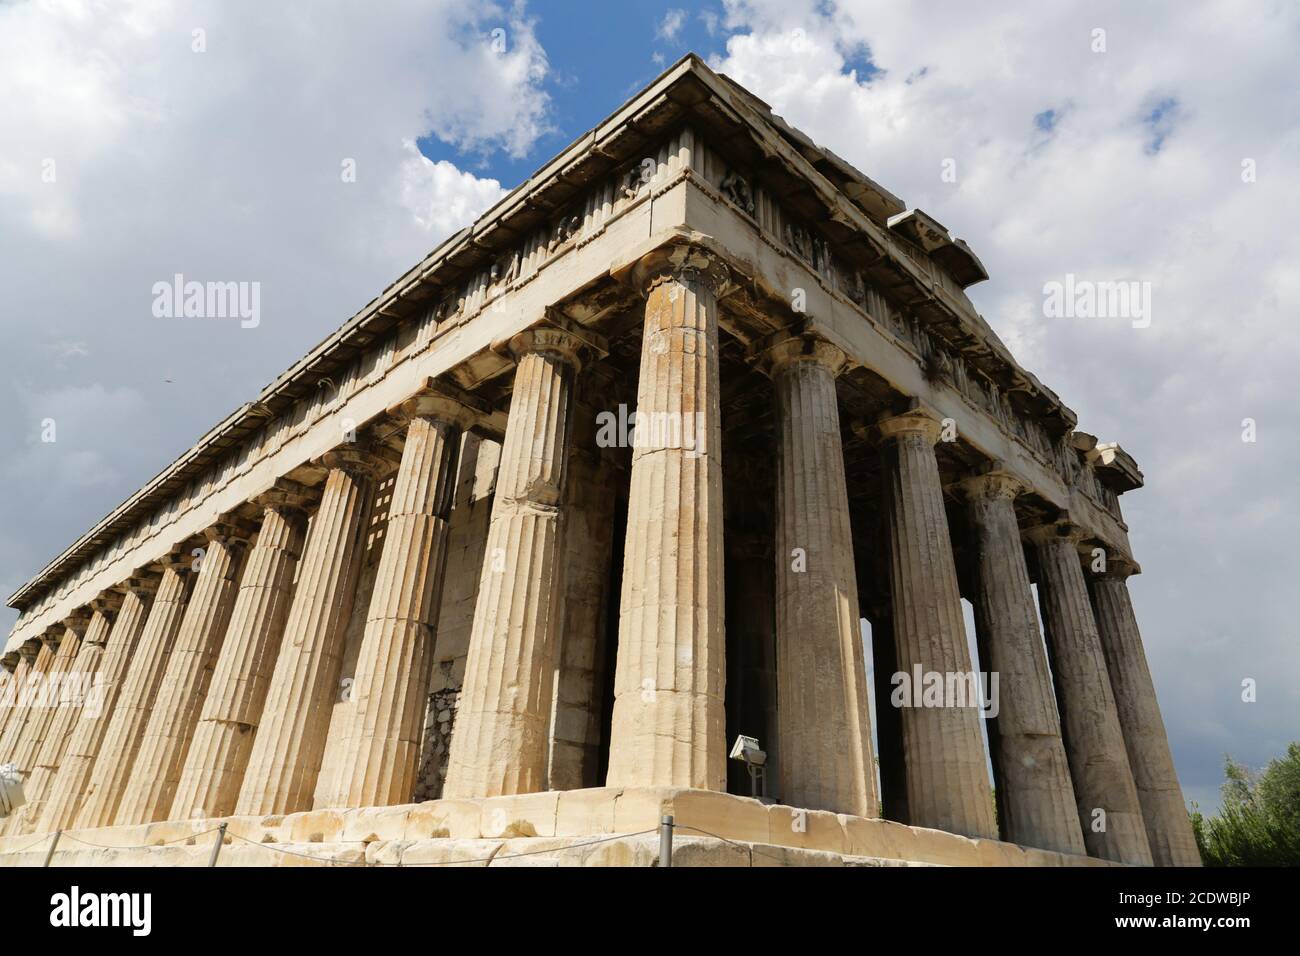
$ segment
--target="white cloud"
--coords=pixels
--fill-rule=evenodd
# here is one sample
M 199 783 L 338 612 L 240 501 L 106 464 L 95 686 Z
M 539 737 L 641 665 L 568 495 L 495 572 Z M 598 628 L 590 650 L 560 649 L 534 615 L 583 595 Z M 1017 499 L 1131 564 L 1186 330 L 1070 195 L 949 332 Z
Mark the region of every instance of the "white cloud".
M 772 104 L 788 120 L 969 241 L 991 272 L 991 281 L 970 290 L 977 306 L 1022 361 L 1080 414 L 1080 428 L 1121 443 L 1137 457 L 1149 482 L 1122 502 L 1145 573 L 1131 584 L 1183 782 L 1202 797 L 1218 785 L 1223 749 L 1254 764 L 1280 753 L 1300 711 L 1300 689 L 1273 676 L 1300 672 L 1291 607 L 1297 564 L 1292 544 L 1300 531 L 1300 428 L 1293 410 L 1299 366 L 1300 238 L 1293 226 L 1300 203 L 1300 126 L 1300 75 L 1293 56 L 1300 11 L 1280 5 L 1245 15 L 1230 3 L 1061 6 L 929 4 L 924 14 L 898 3 L 729 0 L 725 15 L 735 34 L 716 66 Z M 1071 272 L 1081 277 L 1151 281 L 1154 317 L 1150 329 L 1135 329 L 1125 320 L 1044 319 L 1042 284 Z M 1260 678 L 1259 703 L 1241 703 L 1238 683 L 1246 675 Z M 1240 421 L 1250 415 L 1261 422 L 1258 444 L 1242 444 Z M 1105 28 L 1107 53 L 1092 53 L 1092 29 Z M 945 158 L 957 161 L 957 183 L 940 180 Z M 1242 182 L 1244 159 L 1256 161 L 1258 181 Z M 1051 110 L 1054 122 L 1041 129 L 1034 117 Z
M 423 136 L 439 137 L 479 160 L 495 150 L 519 157 L 548 129 L 547 61 L 521 4 L 394 0 L 381 11 L 339 0 L 314 4 L 309 17 L 293 6 L 242 1 L 185 3 L 30 2 L 0 3 L 0 235 L 4 235 L 4 341 L 0 369 L 7 414 L 0 417 L 0 439 L 10 451 L 1 469 L 9 492 L 0 506 L 0 584 L 16 586 L 442 240 L 502 195 L 500 183 L 419 155 L 413 144 Z M 151 286 L 179 272 L 194 280 L 260 282 L 261 324 L 153 319 Z M 38 422 L 54 408 L 60 425 L 57 445 L 34 443 Z M 194 30 L 202 29 L 204 52 L 194 52 Z
M 412 140 L 406 140 L 403 144 L 407 154 L 402 166 L 401 189 L 402 203 L 411 213 L 417 223 L 433 236 L 445 236 L 466 225 L 503 196 L 507 192 L 496 179 L 480 179 L 444 160 L 434 163 L 421 154 Z
M 677 8 L 670 8 L 659 23 L 656 30 L 657 37 L 670 42 L 676 41 L 687 18 L 687 11 Z

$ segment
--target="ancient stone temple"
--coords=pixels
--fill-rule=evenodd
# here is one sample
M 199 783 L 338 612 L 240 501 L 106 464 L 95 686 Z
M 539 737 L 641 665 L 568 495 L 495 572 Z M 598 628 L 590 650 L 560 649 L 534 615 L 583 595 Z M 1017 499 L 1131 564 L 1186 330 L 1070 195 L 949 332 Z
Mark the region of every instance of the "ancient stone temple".
M 341 864 L 650 864 L 659 859 L 662 817 L 672 816 L 675 864 L 1198 864 L 1129 593 L 1134 561 L 1119 500 L 1143 481 L 1129 454 L 1076 428 L 1076 415 L 1012 357 L 963 292 L 988 276 L 968 244 L 784 122 L 753 95 L 688 56 L 419 263 L 9 597 L 22 614 L 4 646 L 0 757 L 26 800 L 1 821 L 0 863 L 102 863 Z M 968 642 L 963 600 L 977 625 Z

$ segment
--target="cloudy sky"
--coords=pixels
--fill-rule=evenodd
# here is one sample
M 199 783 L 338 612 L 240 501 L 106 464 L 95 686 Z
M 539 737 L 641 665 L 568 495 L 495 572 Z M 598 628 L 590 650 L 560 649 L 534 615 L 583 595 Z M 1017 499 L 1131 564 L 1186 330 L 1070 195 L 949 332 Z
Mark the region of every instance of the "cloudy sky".
M 0 389 L 5 390 L 0 421 L 0 588 L 6 594 L 349 316 L 391 280 L 689 49 L 750 88 L 790 121 L 971 243 L 993 277 L 970 291 L 979 309 L 1022 361 L 1079 413 L 1081 429 L 1123 444 L 1142 465 L 1148 485 L 1123 500 L 1142 574 L 1131 586 L 1187 798 L 1215 807 L 1224 753 L 1260 766 L 1300 734 L 1300 647 L 1292 604 L 1300 595 L 1295 549 L 1300 541 L 1300 386 L 1300 124 L 1300 7 L 1286 3 L 926 3 L 790 0 L 701 4 L 532 2 L 184 3 L 0 2 Z M 159 321 L 151 314 L 153 284 L 176 275 L 260 282 L 261 322 L 253 329 L 232 320 Z M 1152 321 L 1044 317 L 1044 283 L 1077 280 L 1150 282 Z M 1256 682 L 1256 700 L 1242 701 L 1244 680 Z M 50 418 L 58 440 L 40 440 Z

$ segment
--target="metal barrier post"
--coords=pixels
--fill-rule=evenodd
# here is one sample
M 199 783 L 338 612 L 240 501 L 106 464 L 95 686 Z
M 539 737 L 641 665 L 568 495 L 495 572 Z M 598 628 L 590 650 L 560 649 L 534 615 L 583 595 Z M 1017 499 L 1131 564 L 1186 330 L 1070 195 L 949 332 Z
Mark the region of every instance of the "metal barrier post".
M 661 819 L 660 836 L 660 844 L 659 867 L 672 867 L 672 854 L 674 819 L 673 815 L 663 815 Z
M 43 864 L 44 867 L 49 867 L 60 839 L 62 831 L 58 828 L 54 833 Z
M 225 838 L 227 827 L 227 822 L 222 822 L 218 828 L 218 835 L 210 858 L 209 867 L 215 867 Z

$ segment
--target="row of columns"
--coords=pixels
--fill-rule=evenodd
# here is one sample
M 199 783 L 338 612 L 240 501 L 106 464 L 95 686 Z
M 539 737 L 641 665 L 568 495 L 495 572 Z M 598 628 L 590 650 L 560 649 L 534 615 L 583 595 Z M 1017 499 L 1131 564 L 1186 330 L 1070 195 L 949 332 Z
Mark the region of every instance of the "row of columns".
M 414 789 L 461 431 L 490 412 L 488 405 L 450 386 L 438 385 L 392 412 L 406 419 L 406 442 L 393 484 L 383 547 L 351 691 L 355 711 L 343 749 L 347 757 L 335 781 L 318 780 L 342 664 L 344 627 L 351 610 L 375 482 L 387 468 L 371 451 L 345 447 L 323 456 L 327 474 L 311 521 L 305 516 L 306 490 L 284 479 L 256 501 L 265 509 L 256 530 L 224 522 L 211 528 L 199 560 L 178 552 L 159 561 L 159 573 L 127 581 L 105 663 L 111 672 L 107 714 L 77 708 L 76 733 L 45 767 L 57 772 L 49 801 L 29 799 L 46 788 L 31 766 L 46 734 L 18 732 L 74 710 L 26 706 L 6 713 L 2 730 L 28 786 L 24 829 L 101 826 L 200 816 L 287 813 L 312 807 L 319 786 L 329 805 L 384 805 L 409 800 Z M 524 332 L 509 343 L 519 365 L 487 560 L 479 607 L 462 721 L 512 754 L 500 769 L 463 744 L 451 759 L 449 790 L 519 792 L 540 788 L 545 771 L 553 647 L 559 631 L 559 520 L 573 371 L 590 340 L 553 325 Z M 22 660 L 5 685 L 29 685 L 33 674 L 54 676 L 72 666 L 86 620 L 70 619 Z M 502 640 L 523 652 L 524 663 L 503 678 L 495 645 Z M 516 678 L 537 671 L 542 677 L 521 696 Z M 90 620 L 96 636 L 109 627 L 98 610 Z M 497 771 L 515 773 L 516 783 L 484 778 Z
M 1001 711 L 991 737 L 1003 837 L 1017 843 L 1135 864 L 1200 865 L 1124 580 L 1132 568 L 1118 561 L 1088 583 L 1081 567 L 1078 529 L 1054 525 L 1030 531 L 1051 668 L 1040 636 L 1014 499 L 1023 489 L 1008 475 L 995 472 L 968 480 L 960 487 L 976 542 L 974 607 L 988 670 L 1001 676 Z M 860 812 L 850 792 L 824 799 L 816 790 L 859 762 L 860 743 L 845 727 L 863 690 L 837 695 L 837 689 L 861 687 L 860 666 L 848 649 L 858 650 L 852 550 L 844 535 L 835 550 L 819 527 L 848 526 L 839 435 L 833 383 L 845 360 L 834 346 L 806 339 L 798 347 L 785 342 L 766 367 L 774 373 L 778 412 L 777 635 L 782 800 L 797 805 Z M 879 421 L 883 460 L 883 522 L 889 562 L 889 609 L 873 616 L 892 630 L 892 647 L 876 665 L 906 674 L 973 674 L 935 446 L 942 430 L 937 416 L 917 408 Z M 896 790 L 909 823 L 976 836 L 998 836 L 978 712 L 974 705 L 921 706 L 915 701 L 900 711 L 902 777 Z M 844 651 L 839 666 L 828 665 L 820 645 L 838 631 Z M 847 604 L 853 625 L 817 612 L 817 600 Z M 829 771 L 816 758 L 838 742 Z M 798 373 L 792 375 L 788 356 L 799 351 Z M 806 555 L 807 568 L 792 565 Z
M 407 427 L 357 664 L 343 764 L 329 781 L 320 777 L 375 485 L 390 466 L 356 445 L 329 452 L 319 506 L 307 520 L 307 490 L 284 479 L 259 499 L 259 525 L 215 524 L 199 563 L 174 554 L 123 586 L 115 622 L 107 604 L 69 622 L 36 653 L 23 654 L 11 681 L 82 665 L 103 676 L 105 708 L 98 716 L 59 720 L 47 743 L 46 718 L 15 710 L 0 728 L 0 760 L 11 752 L 36 798 L 23 819 L 39 830 L 240 814 L 284 814 L 322 805 L 387 805 L 411 799 L 419 754 L 460 434 L 488 410 L 476 398 L 439 385 L 395 410 Z M 1010 476 L 991 473 L 962 485 L 978 546 L 975 602 L 980 641 L 1005 687 L 993 754 L 1005 837 L 1018 843 L 1130 862 L 1194 863 L 1195 854 L 1124 580 L 1118 572 L 1094 581 L 1089 594 L 1072 533 L 1053 527 L 1031 533 L 1052 668 L 1039 637 Z M 712 256 L 681 248 L 642 261 L 646 303 L 637 406 L 639 420 L 674 419 L 682 441 L 633 445 L 607 785 L 725 788 L 723 517 L 717 301 L 728 273 Z M 836 384 L 848 360 L 831 344 L 804 336 L 777 341 L 758 356 L 777 400 L 776 651 L 781 798 L 792 805 L 874 816 L 879 812 Z M 575 375 L 593 337 L 554 319 L 516 336 L 504 346 L 517 366 L 444 796 L 469 797 L 532 792 L 545 788 L 555 660 L 562 620 L 564 507 Z M 956 571 L 935 450 L 940 425 L 917 408 L 883 420 L 884 518 L 896 668 L 903 672 L 971 673 Z M 900 718 L 908 822 L 975 836 L 998 835 L 977 708 L 905 707 Z
M 999 714 L 990 735 L 1003 837 L 1013 842 L 1133 864 L 1199 865 L 1199 857 L 1181 796 L 1123 577 L 1127 566 L 1117 561 L 1089 587 L 1079 555 L 1081 531 L 1063 522 L 1032 528 L 1022 538 L 1013 501 L 1024 490 L 1010 475 L 994 472 L 966 480 L 959 488 L 974 537 L 974 606 L 979 643 L 987 655 L 987 671 L 1000 675 Z M 918 411 L 882 421 L 894 632 L 898 671 L 970 672 L 955 569 L 934 449 L 941 428 L 936 417 Z M 901 710 L 908 822 L 979 836 L 996 836 L 976 710 L 944 706 Z M 1027 542 L 1035 560 L 1046 647 L 1039 635 L 1025 554 Z M 1139 798 L 1137 780 L 1152 781 L 1149 798 Z M 1113 686 L 1125 686 L 1126 708 L 1120 709 Z

